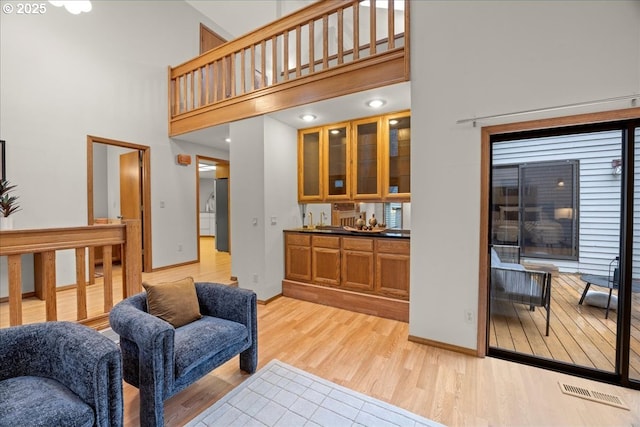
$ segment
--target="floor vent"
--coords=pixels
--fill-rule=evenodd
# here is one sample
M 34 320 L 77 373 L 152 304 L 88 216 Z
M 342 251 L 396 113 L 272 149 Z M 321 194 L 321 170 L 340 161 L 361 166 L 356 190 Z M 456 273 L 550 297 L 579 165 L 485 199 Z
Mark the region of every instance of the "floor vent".
M 562 392 L 569 395 L 593 401 L 624 409 L 629 410 L 629 408 L 620 397 L 610 394 L 587 389 L 585 388 L 561 382 L 559 382 L 560 387 Z

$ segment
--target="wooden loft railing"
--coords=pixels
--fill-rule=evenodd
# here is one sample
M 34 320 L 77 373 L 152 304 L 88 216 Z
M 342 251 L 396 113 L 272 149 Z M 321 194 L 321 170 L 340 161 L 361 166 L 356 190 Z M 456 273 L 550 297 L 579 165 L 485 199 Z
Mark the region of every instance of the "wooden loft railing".
M 409 0 L 364 1 L 360 0 L 323 0 L 235 40 L 226 43 L 183 64 L 169 69 L 170 136 L 313 102 L 409 80 Z
M 141 229 L 139 220 L 127 220 L 120 224 L 113 224 L 66 228 L 0 231 L 0 256 L 7 256 L 9 292 L 9 324 L 13 326 L 22 324 L 22 263 L 21 256 L 25 254 L 34 254 L 35 295 L 45 300 L 46 321 L 57 321 L 55 254 L 57 250 L 75 249 L 77 308 L 77 322 L 93 325 L 106 325 L 108 314 L 113 305 L 113 292 L 111 254 L 113 245 L 122 245 L 122 286 L 123 298 L 141 292 Z M 86 271 L 87 249 L 102 247 L 105 255 L 103 267 L 104 271 L 104 313 L 88 319 L 87 310 L 87 282 Z

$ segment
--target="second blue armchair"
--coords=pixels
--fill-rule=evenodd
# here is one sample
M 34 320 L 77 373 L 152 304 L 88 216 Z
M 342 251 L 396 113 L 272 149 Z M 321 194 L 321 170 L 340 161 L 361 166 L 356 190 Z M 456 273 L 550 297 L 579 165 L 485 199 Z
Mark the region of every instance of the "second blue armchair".
M 195 283 L 201 318 L 178 328 L 148 313 L 146 292 L 138 294 L 119 302 L 110 312 L 110 321 L 112 329 L 119 334 L 123 361 L 123 376 L 125 381 L 140 389 L 140 426 L 163 426 L 164 401 L 193 383 L 215 368 L 239 354 L 240 369 L 249 373 L 255 372 L 257 365 L 257 317 L 255 293 L 246 289 L 211 283 Z

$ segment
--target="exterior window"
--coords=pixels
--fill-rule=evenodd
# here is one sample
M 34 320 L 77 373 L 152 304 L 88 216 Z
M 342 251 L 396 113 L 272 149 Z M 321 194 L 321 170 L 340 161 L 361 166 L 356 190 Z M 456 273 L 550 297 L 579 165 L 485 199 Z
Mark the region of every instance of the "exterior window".
M 579 160 L 567 160 L 499 166 L 493 168 L 492 243 L 520 246 L 521 255 L 528 257 L 576 260 L 578 255 L 578 182 Z

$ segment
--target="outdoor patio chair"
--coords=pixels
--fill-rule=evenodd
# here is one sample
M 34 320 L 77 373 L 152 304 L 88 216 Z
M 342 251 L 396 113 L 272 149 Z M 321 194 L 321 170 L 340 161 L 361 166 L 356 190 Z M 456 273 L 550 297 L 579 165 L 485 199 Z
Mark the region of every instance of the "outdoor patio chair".
M 549 336 L 551 288 L 551 273 L 547 272 L 528 269 L 518 263 L 519 257 L 519 246 L 495 245 L 491 247 L 491 267 L 490 294 L 492 299 L 528 305 L 533 312 L 536 306 L 546 308 L 546 336 Z M 499 250 L 505 258 L 504 262 L 498 252 Z
M 608 319 L 608 315 L 610 310 L 612 298 L 615 298 L 615 304 L 617 307 L 617 298 L 611 294 L 614 289 L 619 289 L 620 278 L 619 265 L 619 257 L 617 256 L 609 263 L 608 276 L 603 275 L 585 274 L 581 276 L 581 280 L 586 282 L 585 288 L 579 301 L 579 305 L 582 305 L 586 300 L 588 304 L 607 309 L 606 310 L 605 315 L 605 319 Z M 604 293 L 595 291 L 589 292 L 590 286 L 593 285 L 609 289 L 605 304 L 602 296 L 607 295 Z

